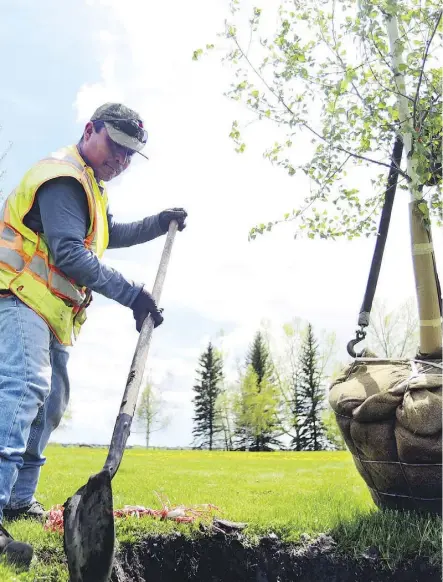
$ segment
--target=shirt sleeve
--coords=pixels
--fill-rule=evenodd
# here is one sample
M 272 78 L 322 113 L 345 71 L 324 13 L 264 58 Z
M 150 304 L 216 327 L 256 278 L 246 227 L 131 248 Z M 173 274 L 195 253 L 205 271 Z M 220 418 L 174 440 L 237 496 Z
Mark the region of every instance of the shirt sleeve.
M 128 223 L 121 223 L 115 222 L 112 214 L 108 208 L 107 213 L 109 232 L 109 248 L 118 248 L 127 247 L 143 243 L 158 237 L 164 234 L 161 229 L 159 224 L 158 215 L 149 216 L 139 221 Z
M 101 262 L 95 254 L 84 246 L 84 241 L 89 228 L 90 218 L 86 194 L 81 184 L 72 178 L 58 178 L 43 184 L 38 191 L 37 196 L 42 222 L 43 234 L 52 255 L 55 265 L 66 275 L 71 278 L 77 283 L 118 302 L 123 305 L 130 307 L 143 286 L 126 279 L 121 273 Z

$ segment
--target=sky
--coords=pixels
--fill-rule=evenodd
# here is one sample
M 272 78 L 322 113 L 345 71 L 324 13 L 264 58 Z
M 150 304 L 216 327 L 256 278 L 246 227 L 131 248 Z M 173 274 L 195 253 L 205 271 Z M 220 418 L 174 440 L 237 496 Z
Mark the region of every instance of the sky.
M 145 371 L 163 395 L 165 411 L 170 418 L 169 427 L 152 435 L 152 446 L 188 446 L 192 443 L 193 388 L 199 356 L 211 340 L 224 350 L 226 378 L 232 382 L 254 336 L 264 322 L 275 338 L 282 338 L 282 325 L 296 317 L 311 322 L 318 333 L 322 330 L 337 333 L 337 360 L 347 362 L 346 343 L 353 338 L 375 243 L 374 239 L 335 242 L 294 239 L 294 225 L 284 225 L 248 243 L 249 228 L 259 223 L 279 218 L 305 197 L 309 184 L 301 177 L 289 177 L 261 156 L 274 134 L 268 124 L 256 124 L 248 129 L 248 146 L 244 154 L 237 154 L 229 137 L 232 119 L 247 119 L 244 108 L 223 95 L 232 79 L 232 69 L 220 62 L 221 50 L 197 62 L 192 60 L 193 51 L 217 40 L 229 13 L 227 0 L 204 1 L 100 0 L 1 0 L 0 38 L 3 45 L 2 84 L 0 91 L 0 152 L 13 143 L 0 168 L 7 170 L 0 183 L 5 197 L 30 165 L 60 147 L 77 142 L 91 113 L 105 101 L 121 101 L 140 112 L 149 134 L 147 149 L 149 163 L 139 156 L 127 172 L 109 184 L 110 205 L 115 218 L 122 222 L 134 221 L 173 206 L 184 206 L 189 214 L 185 231 L 177 234 L 160 304 L 164 309 L 165 323 L 155 330 Z M 80 337 L 71 354 L 69 368 L 71 383 L 71 419 L 65 428 L 54 431 L 53 442 L 109 444 L 138 336 L 130 310 L 96 294 Z M 408 229 L 407 192 L 398 192 L 376 296 L 394 308 L 415 294 Z M 130 278 L 152 287 L 164 242 L 162 237 L 146 244 L 107 252 L 104 261 Z M 143 444 L 143 435 L 138 429 L 130 435 L 129 444 Z M 276 20 L 272 11 L 264 20 L 271 31 Z M 441 248 L 442 234 L 434 232 L 436 248 Z

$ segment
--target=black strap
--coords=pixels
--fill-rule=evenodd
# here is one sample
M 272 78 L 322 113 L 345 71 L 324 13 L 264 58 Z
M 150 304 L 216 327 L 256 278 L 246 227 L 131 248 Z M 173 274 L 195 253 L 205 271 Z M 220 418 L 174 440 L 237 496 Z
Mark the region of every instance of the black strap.
M 358 324 L 360 329 L 356 331 L 356 339 L 349 342 L 347 348 L 349 354 L 353 357 L 358 357 L 353 348 L 357 343 L 363 340 L 366 335 L 364 328 L 369 325 L 369 319 L 377 284 L 389 227 L 392 210 L 397 184 L 403 149 L 403 143 L 401 137 L 397 136 L 393 149 L 384 202 L 380 220 L 375 248 L 369 274 L 365 293 L 358 320 Z

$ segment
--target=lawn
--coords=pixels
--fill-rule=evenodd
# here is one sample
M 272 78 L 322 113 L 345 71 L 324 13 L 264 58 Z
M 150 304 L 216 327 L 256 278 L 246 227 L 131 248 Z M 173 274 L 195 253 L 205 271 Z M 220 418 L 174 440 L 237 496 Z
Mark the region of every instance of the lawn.
M 229 520 L 248 523 L 246 534 L 254 544 L 258 536 L 274 533 L 285 541 L 297 542 L 302 534 L 313 536 L 325 531 L 333 536 L 342 552 L 356 557 L 370 546 L 377 546 L 388 568 L 407 557 L 423 556 L 433 563 L 440 561 L 441 534 L 440 519 L 377 511 L 364 483 L 354 467 L 351 455 L 347 452 L 253 453 L 238 452 L 174 451 L 132 449 L 126 451 L 121 466 L 113 482 L 114 509 L 121 508 L 125 505 L 140 505 L 157 509 L 161 507 L 157 493 L 168 498 L 173 505 L 215 504 L 219 509 L 216 514 Z M 38 498 L 47 508 L 62 503 L 87 481 L 89 476 L 101 469 L 107 454 L 106 449 L 72 448 L 52 445 L 47 450 L 48 460 L 40 480 Z M 37 556 L 29 573 L 17 573 L 0 565 L 0 580 L 5 582 L 20 581 L 68 581 L 67 570 L 63 562 L 62 535 L 46 532 L 40 524 L 22 521 L 6 525 L 15 538 L 34 544 Z M 151 518 L 131 519 L 118 521 L 117 532 L 119 541 L 133 541 L 150 532 L 179 530 L 193 536 L 195 527 L 170 521 L 164 522 Z

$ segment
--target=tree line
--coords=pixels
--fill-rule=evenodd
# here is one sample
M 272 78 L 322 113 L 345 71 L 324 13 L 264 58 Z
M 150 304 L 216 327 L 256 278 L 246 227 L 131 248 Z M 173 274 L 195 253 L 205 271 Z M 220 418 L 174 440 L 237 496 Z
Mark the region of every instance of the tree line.
M 285 449 L 300 451 L 331 450 L 345 447 L 331 415 L 326 398 L 326 386 L 325 367 L 328 357 L 327 350 L 321 348 L 310 323 L 299 332 L 289 325 L 285 326 L 287 347 L 284 366 L 278 364 L 273 357 L 264 333 L 260 330 L 255 335 L 247 353 L 237 382 L 226 386 L 223 369 L 223 354 L 210 341 L 200 357 L 194 389 L 193 446 L 197 448 L 248 451 L 269 451 Z
M 209 342 L 199 357 L 193 389 L 193 440 L 188 444 L 196 448 L 234 450 L 265 451 L 280 449 L 301 451 L 305 450 L 344 449 L 345 445 L 327 401 L 327 387 L 334 374 L 334 369 L 340 369 L 344 365 L 332 362 L 336 346 L 335 333 L 324 333 L 317 338 L 311 325 L 303 325 L 296 318 L 292 324 L 284 324 L 284 348 L 273 346 L 275 339 L 265 327 L 257 332 L 238 370 L 237 381 L 229 381 L 225 372 L 226 356 L 213 342 Z M 384 300 L 375 299 L 367 339 L 369 349 L 378 357 L 397 358 L 414 357 L 418 343 L 418 324 L 415 301 L 411 297 L 391 311 Z M 143 433 L 146 446 L 150 447 L 152 434 L 164 430 L 174 417 L 162 395 L 160 387 L 148 380 L 139 398 L 136 415 L 135 432 Z

